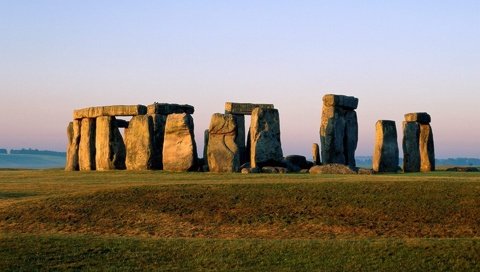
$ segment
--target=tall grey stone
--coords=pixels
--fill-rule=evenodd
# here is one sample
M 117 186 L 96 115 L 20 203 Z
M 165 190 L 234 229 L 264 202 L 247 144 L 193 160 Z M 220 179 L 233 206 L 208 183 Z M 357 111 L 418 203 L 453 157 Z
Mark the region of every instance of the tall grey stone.
M 399 165 L 399 151 L 397 139 L 397 133 L 396 128 L 395 121 L 385 120 L 379 120 L 376 124 L 376 128 L 375 145 L 373 159 L 373 170 L 376 172 L 397 172 Z
M 79 150 L 81 127 L 81 120 L 73 120 L 73 122 L 70 122 L 67 128 L 68 145 L 66 157 L 66 161 L 65 170 L 68 171 L 75 171 L 79 170 Z
M 166 123 L 163 153 L 163 169 L 169 171 L 174 171 L 178 172 L 194 170 L 197 162 L 197 156 L 196 145 L 194 137 L 194 125 L 192 115 L 185 113 L 180 114 L 172 114 L 168 115 Z
M 209 130 L 207 155 L 209 170 L 212 172 L 238 172 L 241 164 L 240 161 L 240 150 L 237 143 L 237 122 L 238 118 L 230 114 L 224 114 L 216 113 L 212 115 Z
M 261 167 L 270 165 L 281 164 L 283 157 L 283 153 L 281 145 L 280 132 L 280 123 L 278 109 L 269 109 L 255 108 L 252 112 L 250 131 L 251 150 L 250 159 L 251 167 Z
M 125 136 L 126 158 L 125 164 L 127 170 L 149 170 L 153 168 L 153 149 L 154 127 L 152 115 L 140 115 L 139 116 L 135 116 L 130 120 L 128 128 L 125 129 Z
M 249 159 L 247 156 L 246 146 L 246 142 L 245 121 L 245 117 L 244 115 L 240 115 L 234 114 L 233 117 L 235 118 L 236 126 L 236 139 L 235 137 L 236 144 L 239 150 L 240 158 L 240 164 L 246 163 Z
M 204 144 L 203 155 L 204 163 L 208 168 L 208 152 L 209 134 L 209 129 L 206 129 L 204 132 Z
M 167 116 L 159 114 L 151 114 L 152 119 L 153 123 L 153 143 L 152 158 L 152 169 L 155 169 L 159 170 L 163 169 L 163 150 L 165 131 L 166 122 Z
M 433 132 L 431 126 L 428 124 L 420 124 L 419 148 L 420 150 L 420 162 L 421 160 L 420 171 L 425 172 L 435 171 L 435 158 L 434 147 Z
M 403 168 L 404 172 L 420 172 L 420 155 L 419 144 L 420 128 L 420 124 L 416 122 L 410 122 L 404 121 L 403 124 L 403 154 L 404 152 Z
M 116 124 L 115 117 L 107 116 L 97 117 L 96 124 L 96 135 L 95 144 L 96 154 L 95 161 L 97 170 L 106 170 L 125 169 L 125 161 L 126 151 L 122 136 Z
M 82 118 L 81 121 L 81 133 L 79 149 L 79 170 L 84 171 L 95 170 L 96 165 L 95 162 L 95 138 L 96 120 L 93 118 Z
M 354 111 L 358 105 L 358 99 L 350 96 L 336 95 L 327 94 L 323 98 L 322 118 L 320 128 L 320 135 L 322 159 L 323 164 L 330 164 L 335 163 L 347 165 L 353 168 L 356 166 L 355 157 L 355 152 L 358 141 L 358 125 L 356 112 Z
M 313 143 L 312 148 L 312 157 L 314 165 L 320 165 L 321 163 L 320 156 L 319 145 L 317 143 Z

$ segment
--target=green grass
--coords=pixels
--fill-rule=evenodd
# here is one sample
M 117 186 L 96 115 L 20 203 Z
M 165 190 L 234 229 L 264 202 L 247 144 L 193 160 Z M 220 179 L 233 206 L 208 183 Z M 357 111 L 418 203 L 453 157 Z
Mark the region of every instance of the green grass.
M 0 270 L 188 270 L 255 270 L 388 271 L 479 271 L 480 264 L 480 173 L 441 173 L 361 176 L 309 175 L 294 174 L 282 175 L 258 175 L 191 173 L 137 172 L 68 172 L 49 170 L 45 171 L 0 171 Z

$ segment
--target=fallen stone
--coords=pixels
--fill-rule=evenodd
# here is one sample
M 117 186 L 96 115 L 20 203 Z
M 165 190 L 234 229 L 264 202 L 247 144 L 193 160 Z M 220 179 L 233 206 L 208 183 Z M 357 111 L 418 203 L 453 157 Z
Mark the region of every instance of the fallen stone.
M 431 121 L 431 117 L 428 113 L 424 112 L 419 112 L 415 113 L 409 113 L 404 115 L 406 123 L 407 122 L 417 122 L 421 124 L 429 124 Z
M 420 124 L 416 122 L 409 122 L 403 121 L 403 141 L 402 145 L 404 154 L 403 167 L 404 172 L 420 172 L 420 151 L 419 146 L 420 128 Z
M 305 174 L 309 173 L 309 169 L 302 169 L 300 172 L 300 173 Z
M 240 169 L 240 155 L 238 146 L 236 141 L 237 135 L 237 120 L 232 114 L 224 114 L 216 113 L 212 115 L 209 130 L 207 154 L 209 168 L 211 172 L 238 172 Z
M 103 116 L 96 119 L 96 129 L 95 146 L 96 154 L 95 158 L 96 166 L 96 170 L 121 170 L 126 168 L 125 161 L 126 151 L 122 136 L 117 126 L 116 127 L 115 117 L 107 116 Z
M 95 133 L 96 125 L 96 119 L 90 118 L 85 118 L 81 120 L 81 133 L 79 149 L 79 170 L 86 171 L 95 170 L 96 166 L 95 159 L 96 154 L 95 145 L 95 141 L 96 131 Z
M 376 128 L 375 145 L 373 159 L 373 171 L 378 172 L 397 172 L 399 164 L 399 151 L 397 139 L 397 134 L 395 121 L 383 120 L 379 120 L 376 124 Z
M 80 139 L 81 125 L 80 120 L 75 120 L 72 122 L 70 122 L 67 128 L 67 135 L 69 143 L 67 149 L 66 160 L 65 171 L 75 171 L 79 170 L 79 149 Z
M 249 168 L 242 168 L 241 171 L 242 174 L 250 174 L 251 173 L 251 169 Z
M 154 125 L 152 116 L 146 115 L 142 115 L 138 116 L 134 116 L 130 121 L 129 126 L 125 131 L 126 160 L 126 166 L 127 170 L 149 170 L 153 168 L 153 137 Z
M 269 174 L 275 173 L 279 173 L 279 169 L 278 171 L 277 167 L 267 166 L 263 167 L 261 169 L 262 174 L 263 173 L 271 173 Z
M 244 103 L 226 102 L 225 105 L 225 112 L 226 114 L 247 115 L 251 115 L 253 110 L 253 109 L 257 108 L 268 109 L 274 109 L 274 105 L 272 104 L 258 104 Z
M 420 124 L 419 148 L 420 152 L 420 171 L 425 172 L 435 171 L 435 161 L 434 144 L 432 128 L 429 124 Z
M 447 168 L 446 171 L 459 172 L 479 172 L 479 169 L 475 167 L 453 167 L 451 168 Z
M 372 169 L 362 168 L 358 168 L 357 170 L 357 174 L 362 175 L 371 175 L 375 174 L 375 171 Z
M 320 165 L 321 163 L 320 156 L 320 152 L 319 145 L 317 143 L 313 143 L 312 148 L 312 156 L 314 165 Z
M 190 115 L 194 113 L 194 107 L 190 105 L 185 104 L 181 105 L 179 104 L 159 103 L 155 103 L 147 106 L 147 113 L 150 114 L 157 114 L 161 115 L 178 114 L 185 113 Z
M 278 109 L 269 109 L 255 108 L 252 113 L 250 132 L 251 149 L 250 160 L 252 167 L 259 165 L 265 166 L 265 164 L 271 165 L 273 163 L 281 163 L 283 159 L 283 155 L 280 138 L 280 126 Z
M 74 119 L 91 118 L 95 118 L 103 116 L 131 116 L 142 115 L 147 113 L 147 107 L 143 105 L 112 105 L 114 106 L 109 106 L 91 107 L 82 109 L 74 110 L 73 117 Z
M 285 161 L 297 166 L 302 169 L 304 169 L 308 167 L 308 164 L 305 156 L 297 155 L 290 155 L 285 157 Z
M 332 107 L 340 107 L 345 109 L 352 110 L 356 109 L 358 106 L 358 102 L 359 102 L 358 98 L 352 97 L 354 96 L 336 95 L 332 94 L 328 94 L 323 97 L 323 102 L 325 106 Z
M 358 173 L 347 166 L 342 164 L 325 164 L 327 165 L 313 166 L 313 167 L 309 169 L 309 173 L 312 174 L 356 174 Z
M 166 122 L 163 155 L 163 169 L 169 171 L 174 171 L 178 172 L 194 170 L 196 165 L 197 157 L 196 145 L 194 137 L 194 124 L 192 116 L 186 113 L 180 114 L 172 114 L 168 115 Z

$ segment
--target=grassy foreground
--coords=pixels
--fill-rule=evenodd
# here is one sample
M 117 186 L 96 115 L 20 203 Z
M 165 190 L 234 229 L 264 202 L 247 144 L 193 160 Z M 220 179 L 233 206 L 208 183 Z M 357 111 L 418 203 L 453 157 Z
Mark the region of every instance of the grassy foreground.
M 358 176 L 270 175 L 212 174 L 207 173 L 115 172 L 70 173 L 52 171 L 0 171 L 0 270 L 180 270 L 254 270 L 389 271 L 480 271 L 480 173 L 446 173 Z

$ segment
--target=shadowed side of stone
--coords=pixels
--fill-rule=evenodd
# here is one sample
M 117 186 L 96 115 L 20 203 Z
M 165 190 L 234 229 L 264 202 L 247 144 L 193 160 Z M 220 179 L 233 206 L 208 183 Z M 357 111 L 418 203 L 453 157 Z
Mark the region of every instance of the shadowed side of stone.
M 244 103 L 226 102 L 225 105 L 225 112 L 226 114 L 247 115 L 251 115 L 253 110 L 256 108 L 269 109 L 274 109 L 274 105 L 272 104 L 260 104 Z
M 147 115 L 133 116 L 129 123 L 129 127 L 125 129 L 126 162 L 126 168 L 129 170 L 148 170 L 153 168 L 153 137 L 154 125 L 152 116 Z
M 147 113 L 147 107 L 143 105 L 114 105 L 112 106 L 107 106 L 91 107 L 82 109 L 74 110 L 73 119 L 91 118 L 95 118 L 103 116 L 112 116 L 110 117 L 119 116 L 130 116 L 143 115 Z
M 319 165 L 321 164 L 319 146 L 317 143 L 313 143 L 312 148 L 312 157 L 314 165 Z
M 373 170 L 376 172 L 397 172 L 399 167 L 399 151 L 397 139 L 397 133 L 396 128 L 395 121 L 383 120 L 379 120 L 376 124 L 376 131 L 374 152 L 373 161 Z
M 274 109 L 269 109 L 255 108 L 252 112 L 250 131 L 251 150 L 250 159 L 251 167 L 254 168 L 258 166 L 262 167 L 265 166 L 277 166 L 282 164 L 283 156 L 280 137 L 280 123 L 278 110 Z
M 429 124 L 431 121 L 431 117 L 428 113 L 424 112 L 417 112 L 415 113 L 408 113 L 404 115 L 405 119 L 405 121 L 410 122 L 417 122 L 421 124 Z
M 212 172 L 238 172 L 240 167 L 240 151 L 237 142 L 237 118 L 230 114 L 224 114 L 216 113 L 212 115 L 209 130 L 207 156 L 209 170 Z
M 107 116 L 97 117 L 96 124 L 96 135 L 95 144 L 96 154 L 95 161 L 97 170 L 120 170 L 125 169 L 125 161 L 126 151 L 122 136 L 116 124 L 115 117 Z
M 68 171 L 74 171 L 79 170 L 79 162 L 78 164 L 79 156 L 79 147 L 80 141 L 81 125 L 80 120 L 75 120 L 72 122 L 70 122 L 67 128 L 67 135 L 69 143 L 67 150 L 65 170 Z
M 403 168 L 404 172 L 420 172 L 420 158 L 419 143 L 420 127 L 419 123 L 415 122 L 408 122 L 404 121 L 403 124 L 403 152 L 404 153 Z
M 96 166 L 95 159 L 95 152 L 96 154 L 95 145 L 95 138 L 96 120 L 93 118 L 85 118 L 81 120 L 81 134 L 79 150 L 79 170 L 84 171 L 95 170 Z
M 148 114 L 158 114 L 162 115 L 177 114 L 183 113 L 192 114 L 194 113 L 194 107 L 190 105 L 185 104 L 181 105 L 180 104 L 160 103 L 153 103 L 155 104 L 148 105 L 147 110 Z
M 163 152 L 163 169 L 169 171 L 179 171 L 177 172 L 193 170 L 196 165 L 197 159 L 196 145 L 194 137 L 194 125 L 192 115 L 185 113 L 180 114 L 172 114 L 168 115 L 166 122 L 164 143 Z
M 167 116 L 158 114 L 151 114 L 151 116 L 153 123 L 152 156 L 152 169 L 156 169 L 160 170 L 163 169 L 163 150 L 165 130 Z

